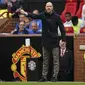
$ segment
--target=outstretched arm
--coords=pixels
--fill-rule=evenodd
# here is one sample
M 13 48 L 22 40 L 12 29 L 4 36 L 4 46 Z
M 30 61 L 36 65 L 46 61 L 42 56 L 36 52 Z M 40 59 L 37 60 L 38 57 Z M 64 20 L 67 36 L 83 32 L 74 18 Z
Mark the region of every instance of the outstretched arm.
M 21 9 L 20 12 L 22 14 L 24 14 L 28 17 L 30 17 L 34 19 L 41 19 L 42 17 L 42 13 L 41 13 L 37 15 L 38 14 L 28 13 Z

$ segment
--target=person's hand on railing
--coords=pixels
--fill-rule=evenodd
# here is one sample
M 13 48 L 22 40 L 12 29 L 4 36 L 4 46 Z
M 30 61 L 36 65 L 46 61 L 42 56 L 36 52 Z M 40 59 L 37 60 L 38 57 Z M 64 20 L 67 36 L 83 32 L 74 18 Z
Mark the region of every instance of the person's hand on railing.
M 15 29 L 9 34 L 12 34 L 18 30 L 16 29 Z
M 74 33 L 74 38 L 78 37 L 79 35 L 79 33 Z

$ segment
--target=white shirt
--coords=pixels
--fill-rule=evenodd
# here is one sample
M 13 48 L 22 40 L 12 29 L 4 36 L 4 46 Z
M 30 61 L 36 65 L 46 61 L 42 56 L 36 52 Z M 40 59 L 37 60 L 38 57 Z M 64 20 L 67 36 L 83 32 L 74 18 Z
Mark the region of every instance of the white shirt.
M 64 27 L 72 27 L 72 21 L 70 20 L 71 21 L 67 21 L 64 23 Z
M 61 57 L 63 57 L 65 53 L 66 49 L 65 47 L 65 49 L 61 49 Z
M 71 21 L 67 21 L 63 24 L 64 26 L 65 27 L 72 27 L 72 21 L 70 20 Z M 61 35 L 61 33 L 59 27 L 58 28 L 58 35 L 62 36 Z

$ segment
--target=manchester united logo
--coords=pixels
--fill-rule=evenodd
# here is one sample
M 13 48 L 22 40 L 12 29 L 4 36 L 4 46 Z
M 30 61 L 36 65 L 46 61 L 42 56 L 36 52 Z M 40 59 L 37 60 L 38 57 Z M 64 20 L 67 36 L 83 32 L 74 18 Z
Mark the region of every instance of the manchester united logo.
M 38 58 L 42 55 L 36 51 L 32 46 L 25 46 L 23 45 L 22 47 L 18 49 L 14 54 L 13 52 L 12 59 L 13 64 L 11 65 L 11 69 L 13 72 L 13 74 L 14 78 L 18 78 L 23 81 L 27 81 L 27 75 L 26 62 L 27 64 L 26 59 L 29 58 Z M 29 69 L 33 71 L 36 67 L 36 63 L 34 61 L 31 61 L 28 63 L 28 67 L 31 68 Z M 17 69 L 18 67 L 19 68 L 18 66 L 17 68 L 17 63 L 19 62 L 20 60 L 20 67 L 20 71 L 19 73 Z

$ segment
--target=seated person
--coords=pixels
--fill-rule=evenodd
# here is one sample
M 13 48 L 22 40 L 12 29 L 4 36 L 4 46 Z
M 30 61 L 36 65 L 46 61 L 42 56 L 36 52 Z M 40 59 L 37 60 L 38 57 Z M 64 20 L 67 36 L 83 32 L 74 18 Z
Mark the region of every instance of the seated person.
M 25 27 L 25 22 L 23 21 L 22 20 L 19 24 L 19 28 L 14 30 L 14 31 L 11 32 L 11 34 L 28 34 L 28 32 Z
M 24 22 L 26 18 L 27 17 L 23 14 L 20 14 L 19 17 L 19 22 Z M 19 23 L 16 23 L 16 24 L 15 28 L 18 29 L 19 25 Z
M 29 29 L 28 30 L 29 34 L 40 34 L 41 32 L 41 31 L 38 27 L 37 23 L 33 21 L 32 21 Z
M 26 15 L 22 14 L 20 14 L 19 17 L 20 22 L 23 21 L 25 21 L 26 17 L 27 19 Z
M 72 27 L 72 23 L 71 19 L 72 17 L 70 12 L 67 12 L 65 13 L 66 21 L 64 24 L 64 27 Z
M 29 17 L 28 19 L 27 17 L 25 20 L 25 25 L 27 29 L 29 29 L 30 21 Z
M 79 34 L 80 32 L 80 28 L 84 27 L 83 26 L 83 21 L 79 19 L 78 18 L 77 16 L 73 16 L 72 19 L 72 26 L 74 30 L 75 35 L 76 34 Z
M 39 19 L 33 19 L 33 21 L 36 21 L 39 28 L 40 29 L 42 29 L 42 21 Z M 33 13 L 38 15 L 39 13 L 39 11 L 38 10 L 34 10 Z

